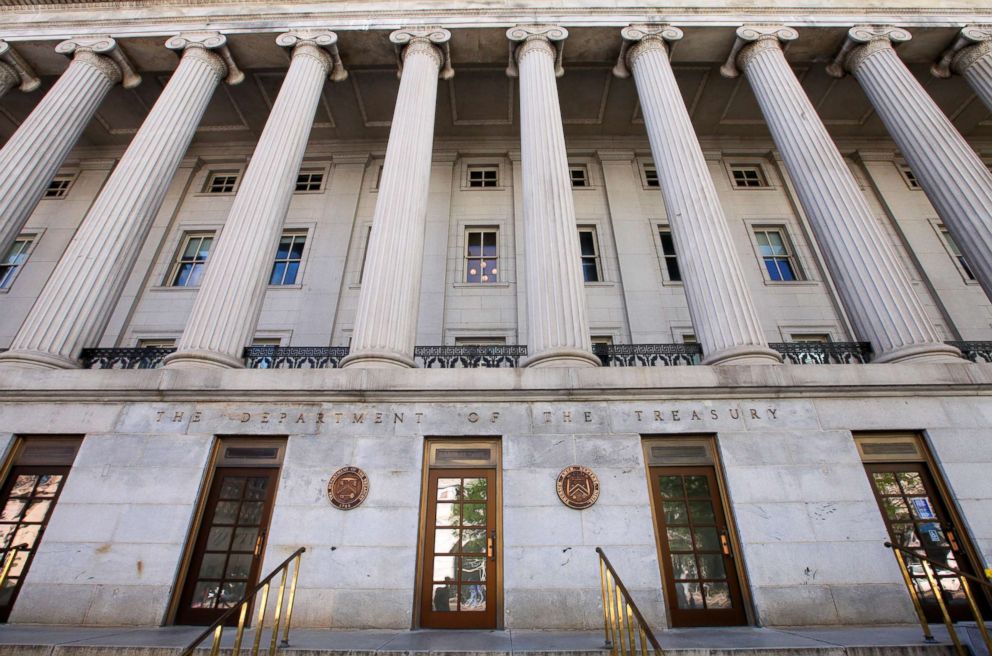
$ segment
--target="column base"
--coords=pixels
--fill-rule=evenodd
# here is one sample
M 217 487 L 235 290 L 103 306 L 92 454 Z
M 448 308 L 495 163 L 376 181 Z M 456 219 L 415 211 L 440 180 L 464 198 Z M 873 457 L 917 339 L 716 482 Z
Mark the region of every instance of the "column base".
M 341 360 L 338 368 L 380 368 L 384 369 L 395 368 L 412 368 L 417 367 L 413 359 L 401 354 L 387 351 L 359 351 L 350 354 Z
M 881 354 L 873 359 L 871 363 L 904 363 L 908 362 L 931 363 L 952 362 L 961 363 L 963 356 L 959 349 L 946 344 L 936 343 L 906 346 Z
M 754 345 L 748 345 L 734 347 L 706 355 L 700 364 L 707 365 L 758 365 L 781 364 L 782 360 L 781 354 L 771 348 Z
M 578 349 L 556 349 L 529 356 L 520 362 L 520 367 L 535 368 L 598 367 L 603 365 L 599 359 L 590 352 Z
M 80 363 L 75 360 L 39 351 L 17 350 L 11 350 L 0 354 L 0 367 L 16 367 L 34 369 L 80 369 Z
M 178 351 L 163 358 L 163 367 L 170 369 L 194 369 L 211 368 L 230 369 L 245 368 L 244 361 L 221 353 L 203 350 L 192 350 L 188 351 Z

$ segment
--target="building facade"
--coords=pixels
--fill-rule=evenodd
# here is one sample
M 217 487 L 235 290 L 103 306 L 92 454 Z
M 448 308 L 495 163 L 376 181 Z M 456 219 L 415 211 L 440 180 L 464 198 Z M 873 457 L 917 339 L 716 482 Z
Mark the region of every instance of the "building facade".
M 652 627 L 907 623 L 915 615 L 889 540 L 981 577 L 992 577 L 992 302 L 992 14 L 962 0 L 934 9 L 914 0 L 882 8 L 850 2 L 624 4 L 461 2 L 0 2 L 0 430 L 4 448 L 0 546 L 20 548 L 0 600 L 0 619 L 33 624 L 151 625 L 211 623 L 284 558 L 305 546 L 293 625 L 332 628 L 599 628 L 602 602 L 596 547 L 604 549 Z M 944 577 L 941 594 L 956 614 L 968 610 L 958 578 Z M 910 568 L 929 615 L 939 612 L 928 582 Z

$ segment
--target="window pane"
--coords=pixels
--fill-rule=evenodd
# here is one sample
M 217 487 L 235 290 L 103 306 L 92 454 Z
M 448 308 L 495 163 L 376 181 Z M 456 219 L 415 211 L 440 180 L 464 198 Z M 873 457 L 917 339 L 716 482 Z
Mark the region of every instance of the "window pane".
M 790 281 L 797 280 L 790 261 L 786 259 L 779 259 L 778 262 L 779 269 L 781 273 L 781 280 Z
M 592 231 L 586 230 L 579 231 L 580 246 L 582 255 L 595 255 L 596 253 L 595 245 Z
M 681 275 L 677 259 L 673 257 L 666 258 L 666 266 L 669 278 L 670 281 L 679 282 L 681 281 Z
M 276 259 L 287 259 L 293 242 L 293 236 L 283 236 L 280 240 L 277 248 Z
M 286 269 L 286 262 L 275 262 L 271 274 L 269 284 L 272 285 L 279 285 L 283 284 L 283 279 Z
M 188 240 L 181 259 L 194 259 L 200 244 L 200 238 L 191 237 Z
M 599 282 L 599 277 L 595 259 L 583 259 L 582 265 L 584 280 L 586 282 Z
M 765 258 L 764 262 L 769 275 L 770 280 L 775 281 L 779 281 L 782 279 L 775 261 L 774 258 Z
M 197 254 L 198 259 L 205 260 L 207 259 L 212 245 L 213 237 L 203 237 L 200 241 L 200 246 L 199 250 Z
M 482 256 L 482 233 L 478 232 L 469 232 L 467 236 L 468 251 L 468 255 L 473 256 Z
M 290 255 L 292 259 L 302 259 L 302 254 L 306 239 L 304 236 L 300 235 L 295 237 L 292 247 L 290 251 Z
M 296 283 L 297 276 L 300 263 L 297 261 L 292 261 L 288 263 L 286 273 L 283 284 L 287 285 L 291 285 Z
M 203 275 L 204 267 L 201 263 L 197 263 L 192 265 L 186 286 L 199 286 Z

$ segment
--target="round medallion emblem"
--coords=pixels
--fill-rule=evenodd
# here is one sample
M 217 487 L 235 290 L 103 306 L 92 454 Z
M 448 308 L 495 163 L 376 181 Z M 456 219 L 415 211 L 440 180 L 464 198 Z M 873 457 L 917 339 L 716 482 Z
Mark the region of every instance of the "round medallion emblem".
M 343 510 L 349 510 L 358 506 L 366 499 L 369 489 L 368 477 L 360 468 L 349 466 L 340 469 L 329 479 L 327 491 L 330 503 L 337 508 Z
M 564 505 L 574 509 L 584 509 L 590 507 L 597 501 L 600 494 L 600 484 L 595 474 L 587 467 L 577 465 L 564 468 L 557 478 L 557 494 Z

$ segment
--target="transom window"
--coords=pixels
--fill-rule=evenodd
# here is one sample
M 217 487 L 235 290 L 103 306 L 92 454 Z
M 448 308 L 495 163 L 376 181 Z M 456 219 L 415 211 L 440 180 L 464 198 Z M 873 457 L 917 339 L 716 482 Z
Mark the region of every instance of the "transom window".
M 693 333 L 682 333 L 681 338 L 682 344 L 697 344 L 698 342 L 696 335 Z
M 613 345 L 613 337 L 610 335 L 592 335 L 591 338 L 591 343 L 594 345 Z
M 644 179 L 644 184 L 648 187 L 656 188 L 661 187 L 656 168 L 652 165 L 644 165 L 643 169 Z
M 472 283 L 493 283 L 498 282 L 499 270 L 498 229 L 494 228 L 481 229 L 474 228 L 466 230 L 465 264 L 465 281 Z
M 755 233 L 760 255 L 763 260 L 770 281 L 795 281 L 802 280 L 802 276 L 787 238 L 783 229 L 770 227 L 755 228 Z
M 760 166 L 756 165 L 732 165 L 730 169 L 732 177 L 735 187 L 742 188 L 754 188 L 767 187 L 768 185 Z
M 214 239 L 214 232 L 193 232 L 185 234 L 175 257 L 168 280 L 168 285 L 175 287 L 198 287 L 201 281 L 206 264 Z
M 586 165 L 574 165 L 569 167 L 569 171 L 572 187 L 579 188 L 589 187 L 588 171 Z
M 315 170 L 304 170 L 298 174 L 295 189 L 296 192 L 318 192 L 322 190 L 324 181 L 324 175 L 323 171 Z
M 830 335 L 826 333 L 799 333 L 795 334 L 791 334 L 790 337 L 793 342 L 828 343 L 832 341 Z
M 469 166 L 467 171 L 468 175 L 468 186 L 472 188 L 492 188 L 497 187 L 499 182 L 498 175 L 498 167 L 494 166 Z
M 455 346 L 487 346 L 506 345 L 506 337 L 483 337 L 455 337 Z
M 151 338 L 147 339 L 139 339 L 137 343 L 137 348 L 174 348 L 176 344 L 176 339 L 160 338 Z
M 217 194 L 226 194 L 234 192 L 238 181 L 238 173 L 235 171 L 221 171 L 217 172 L 212 172 L 208 177 L 208 181 L 205 190 L 206 193 Z
M 64 198 L 67 194 L 70 187 L 74 179 L 74 176 L 68 175 L 59 175 L 52 179 L 45 191 L 44 198 L 49 199 L 53 199 Z
M 915 174 L 909 166 L 905 164 L 900 164 L 898 167 L 901 174 L 908 187 L 915 190 L 921 189 L 921 186 Z
M 681 282 L 682 279 L 672 233 L 670 229 L 666 228 L 662 228 L 658 231 L 661 244 L 666 276 L 669 282 Z
M 952 256 L 956 261 L 965 277 L 969 280 L 976 280 L 974 273 L 949 232 L 946 227 L 941 226 L 939 230 Z
M 283 234 L 279 243 L 269 281 L 269 285 L 292 285 L 296 284 L 306 239 L 306 231 L 296 231 Z
M 595 227 L 583 227 L 578 230 L 581 254 L 581 260 L 584 282 L 598 282 L 602 280 L 601 269 L 600 255 L 598 247 L 598 241 Z
M 27 260 L 35 239 L 34 235 L 22 235 L 17 238 L 0 262 L 0 289 L 9 289 L 12 285 L 21 268 Z

